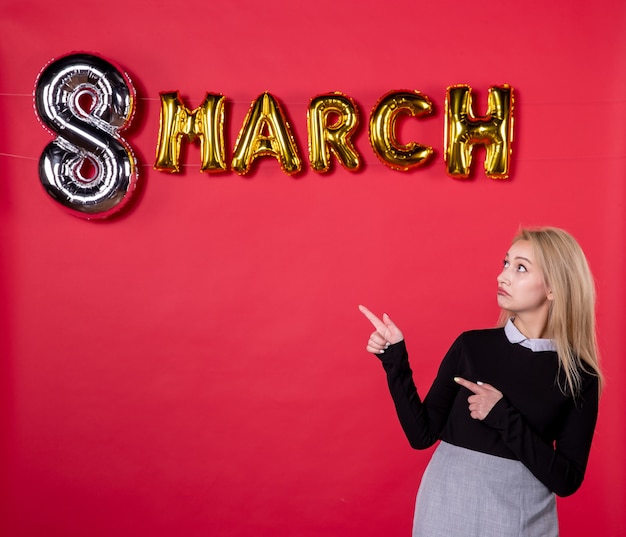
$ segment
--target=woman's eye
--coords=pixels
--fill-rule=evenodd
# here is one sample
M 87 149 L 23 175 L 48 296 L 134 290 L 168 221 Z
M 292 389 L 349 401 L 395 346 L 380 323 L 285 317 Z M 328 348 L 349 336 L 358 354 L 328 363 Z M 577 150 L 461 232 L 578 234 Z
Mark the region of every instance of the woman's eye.
M 506 260 L 503 261 L 503 266 L 504 268 L 508 268 L 509 266 L 509 262 Z
M 521 272 L 526 272 L 527 270 L 525 266 L 523 265 L 519 265 L 518 267 L 518 271 Z

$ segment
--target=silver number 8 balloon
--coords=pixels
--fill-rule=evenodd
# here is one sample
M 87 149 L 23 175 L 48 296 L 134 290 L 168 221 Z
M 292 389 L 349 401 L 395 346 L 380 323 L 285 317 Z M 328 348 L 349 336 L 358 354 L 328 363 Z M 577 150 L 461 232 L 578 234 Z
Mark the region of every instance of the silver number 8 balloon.
M 85 218 L 105 218 L 118 211 L 129 200 L 137 182 L 137 163 L 131 148 L 118 134 L 129 125 L 134 113 L 136 94 L 130 78 L 104 59 L 90 54 L 80 53 L 68 55 L 52 61 L 39 74 L 35 89 L 35 106 L 37 114 L 45 127 L 58 137 L 44 148 L 39 163 L 39 175 L 46 192 L 74 215 Z

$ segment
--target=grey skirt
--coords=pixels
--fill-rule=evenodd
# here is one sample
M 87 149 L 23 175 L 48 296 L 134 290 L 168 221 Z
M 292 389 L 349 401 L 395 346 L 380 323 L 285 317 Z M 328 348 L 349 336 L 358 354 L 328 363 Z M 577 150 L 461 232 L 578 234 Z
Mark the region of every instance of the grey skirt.
M 413 526 L 413 537 L 558 537 L 558 524 L 555 495 L 532 475 L 521 462 L 481 453 L 441 442 L 437 448 L 422 478 L 417 497 Z

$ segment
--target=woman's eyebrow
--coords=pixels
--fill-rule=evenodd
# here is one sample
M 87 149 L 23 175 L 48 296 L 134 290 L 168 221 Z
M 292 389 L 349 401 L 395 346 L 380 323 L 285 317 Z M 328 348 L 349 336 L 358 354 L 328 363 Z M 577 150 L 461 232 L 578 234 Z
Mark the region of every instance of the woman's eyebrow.
M 532 261 L 529 259 L 522 256 L 516 256 L 515 258 L 516 260 L 519 259 L 523 260 L 530 264 L 532 264 Z

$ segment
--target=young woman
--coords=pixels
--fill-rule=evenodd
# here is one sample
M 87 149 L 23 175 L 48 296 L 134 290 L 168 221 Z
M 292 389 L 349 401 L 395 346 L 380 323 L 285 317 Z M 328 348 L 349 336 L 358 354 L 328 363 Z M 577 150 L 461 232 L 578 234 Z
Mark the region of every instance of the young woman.
M 502 312 L 499 328 L 465 332 L 457 338 L 443 360 L 433 385 L 424 399 L 417 394 L 402 333 L 386 314 L 380 319 L 362 305 L 358 307 L 375 327 L 366 349 L 380 357 L 399 419 L 412 448 L 425 449 L 441 439 L 423 476 L 418 493 L 413 524 L 413 537 L 557 537 L 558 529 L 555 494 L 563 497 L 574 493 L 583 481 L 597 416 L 602 377 L 598 361 L 595 330 L 595 295 L 593 279 L 584 255 L 576 241 L 566 232 L 557 228 L 523 229 L 513 241 L 497 280 L 497 299 Z

